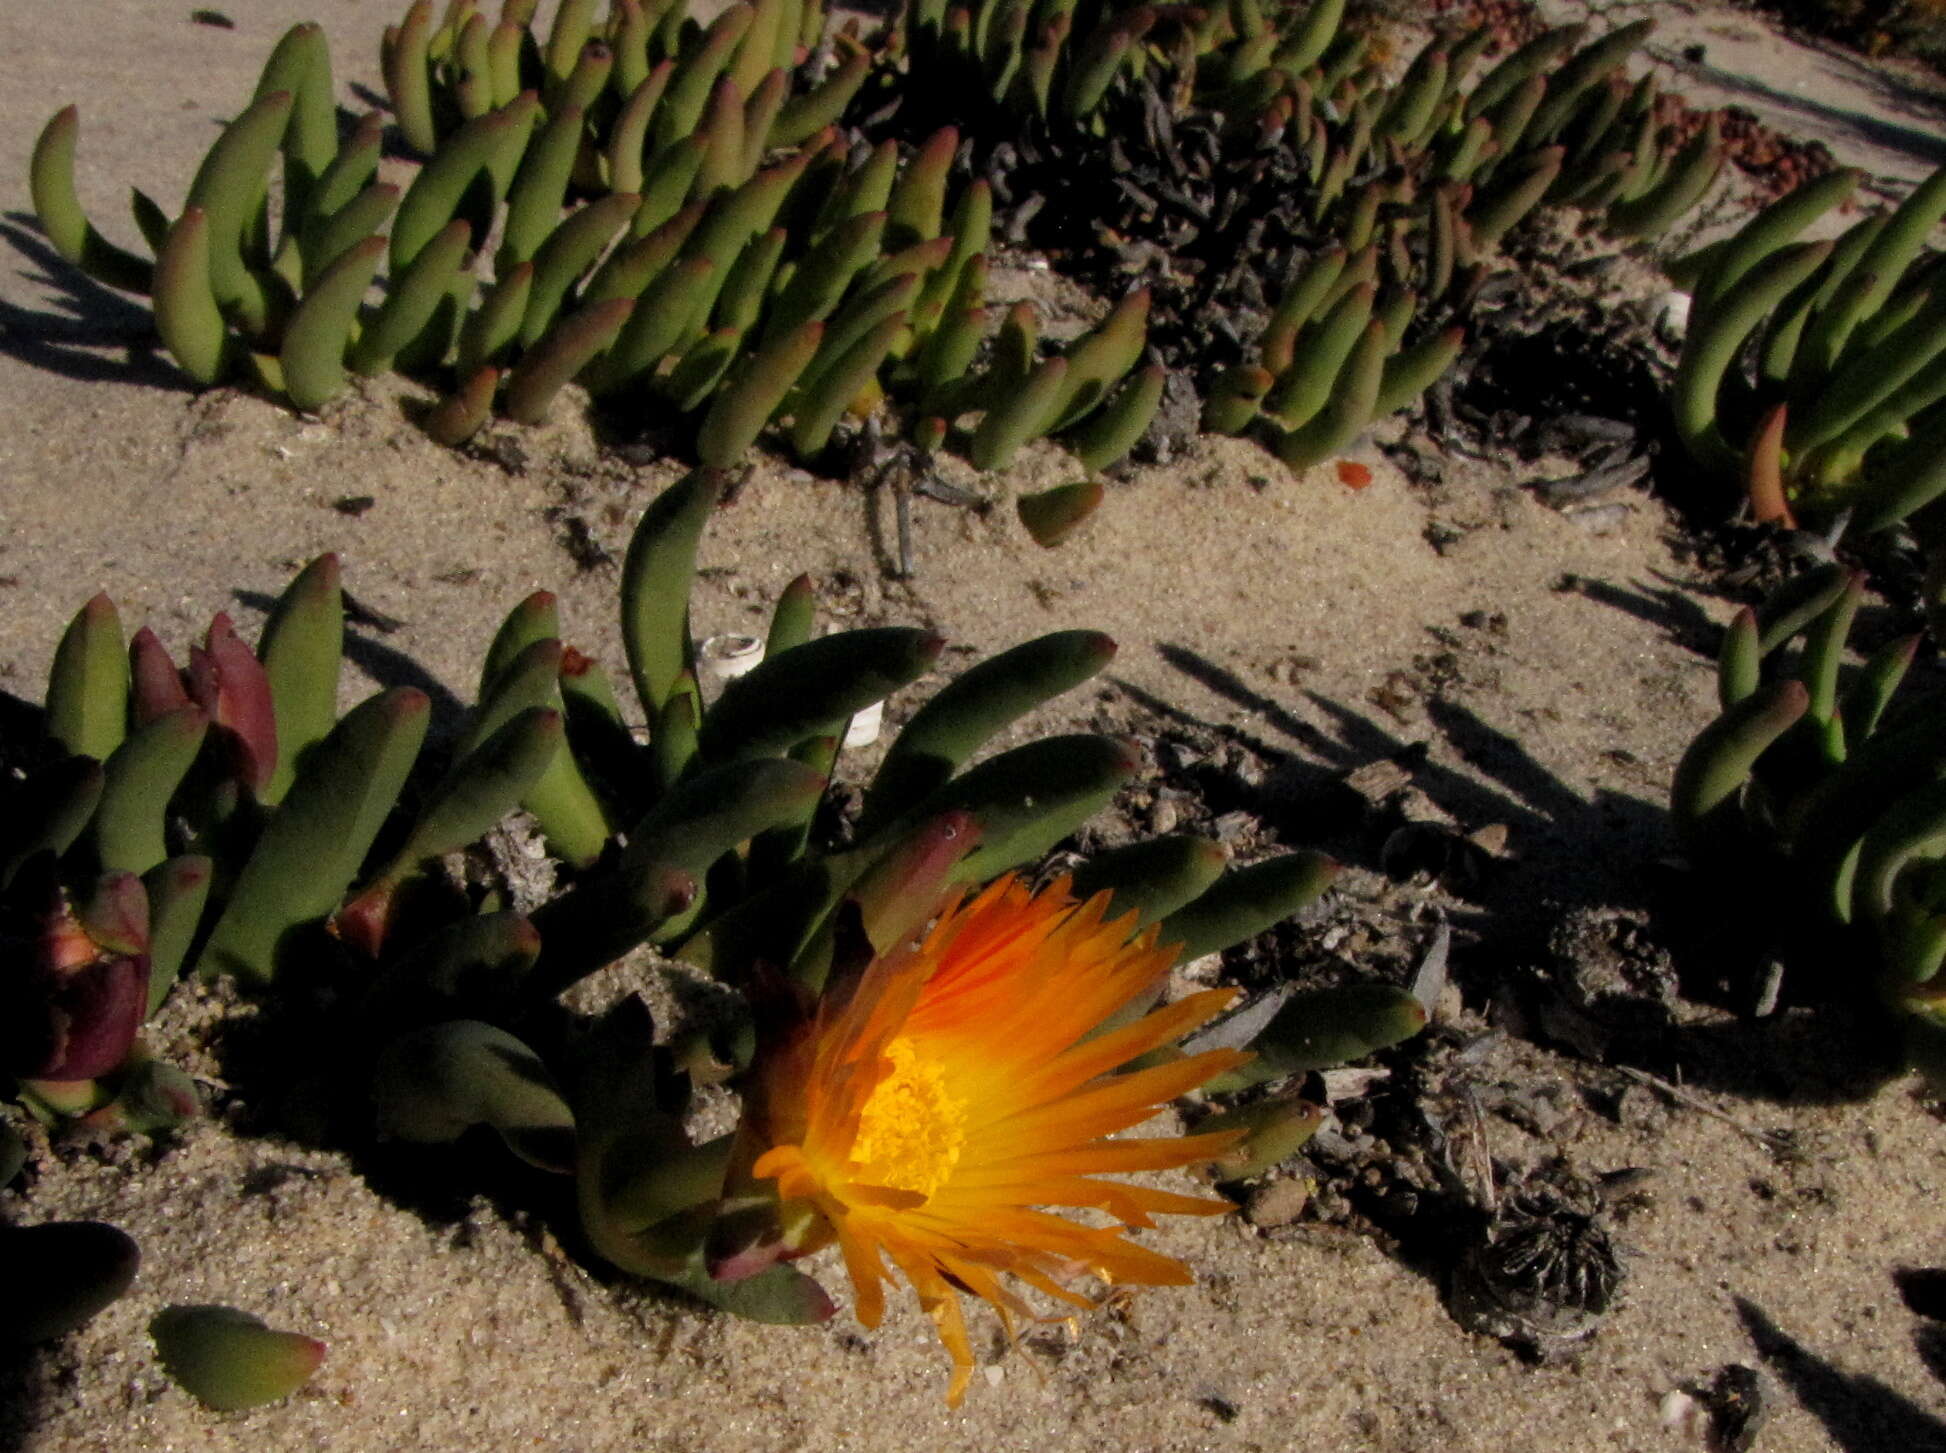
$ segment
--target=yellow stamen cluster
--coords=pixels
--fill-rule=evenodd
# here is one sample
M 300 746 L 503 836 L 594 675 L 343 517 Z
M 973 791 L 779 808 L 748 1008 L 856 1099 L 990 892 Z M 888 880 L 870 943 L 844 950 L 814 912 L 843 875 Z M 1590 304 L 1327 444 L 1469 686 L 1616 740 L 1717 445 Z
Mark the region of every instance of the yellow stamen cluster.
M 930 1196 L 947 1180 L 960 1156 L 965 1137 L 967 1106 L 946 1091 L 944 1070 L 935 1060 L 922 1056 L 908 1037 L 893 1040 L 885 1052 L 891 1070 L 879 1081 L 863 1107 L 852 1151 L 857 1180 Z

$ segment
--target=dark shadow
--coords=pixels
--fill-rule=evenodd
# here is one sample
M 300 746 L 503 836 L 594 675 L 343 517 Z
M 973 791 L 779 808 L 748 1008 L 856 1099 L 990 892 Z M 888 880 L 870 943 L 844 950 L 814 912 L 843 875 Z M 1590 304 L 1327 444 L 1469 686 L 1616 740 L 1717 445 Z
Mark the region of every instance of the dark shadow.
M 1902 125 L 1858 110 L 1837 106 L 1813 98 L 1807 91 L 1783 91 L 1755 78 L 1728 71 L 1658 48 L 1657 59 L 1682 75 L 1754 99 L 1769 107 L 1821 123 L 1866 144 L 1908 156 L 1930 168 L 1946 163 L 1946 142 L 1937 131 L 1942 109 L 1938 100 L 1838 51 L 1820 49 L 1822 60 L 1850 71 L 1849 81 L 1869 87 L 1880 99 L 1894 99 L 1906 114 L 1928 117 L 1933 127 L 1923 130 Z
M 1819 0 L 1800 5 L 1766 0 L 1763 5 L 1785 23 L 1791 40 L 1803 49 L 1816 53 L 1818 60 L 1846 81 L 1871 91 L 1877 104 L 1935 126 L 1946 117 L 1946 94 L 1912 84 L 1847 40 L 1846 24 L 1866 18 L 1869 8 L 1832 6 Z
M 36 368 L 82 382 L 111 381 L 138 384 L 180 393 L 195 393 L 194 385 L 161 354 L 152 315 L 146 306 L 99 283 L 58 255 L 39 233 L 31 216 L 9 212 L 0 228 L 0 239 L 31 266 L 20 275 L 56 295 L 61 311 L 40 312 L 0 299 L 0 353 Z
M 31 1446 L 42 1419 L 42 1411 L 50 1401 L 51 1370 L 47 1356 L 38 1348 L 0 1347 L 0 1453 L 23 1453 Z
M 1851 963 L 1857 947 L 1842 941 L 1782 944 L 1769 923 L 1721 911 L 1725 901 L 1767 902 L 1775 884 L 1707 891 L 1687 876 L 1657 868 L 1676 848 L 1660 791 L 1576 790 L 1530 752 L 1529 742 L 1437 688 L 1419 696 L 1412 738 L 1374 716 L 1313 690 L 1279 701 L 1184 645 L 1164 642 L 1157 650 L 1172 667 L 1251 715 L 1250 729 L 1207 721 L 1118 680 L 1130 699 L 1165 723 L 1241 744 L 1269 764 L 1259 786 L 1204 768 L 1192 785 L 1212 814 L 1246 810 L 1288 846 L 1316 847 L 1347 863 L 1397 879 L 1425 869 L 1426 860 L 1403 851 L 1399 809 L 1371 803 L 1348 784 L 1348 774 L 1373 764 L 1395 763 L 1458 830 L 1436 829 L 1449 841 L 1493 824 L 1507 828 L 1507 853 L 1468 872 L 1458 859 L 1432 869 L 1449 898 L 1441 905 L 1456 931 L 1493 946 L 1490 955 L 1455 954 L 1455 978 L 1480 999 L 1511 992 L 1531 1016 L 1527 1034 L 1597 1063 L 1630 1065 L 1691 1087 L 1782 1104 L 1850 1103 L 1875 1093 L 1902 1069 L 1881 1011 L 1816 963 Z M 1569 924 L 1618 924 L 1631 944 L 1620 962 L 1668 976 L 1666 992 L 1639 987 L 1589 1006 L 1576 999 L 1587 973 L 1605 973 L 1603 952 Z M 1673 632 L 1689 629 L 1690 615 L 1674 592 L 1657 589 L 1628 597 L 1629 604 Z M 1789 950 L 1779 1011 L 1761 1018 L 1750 1013 L 1769 962 Z M 1715 1005 L 1722 1017 L 1677 1011 Z
M 370 111 L 378 112 L 390 116 L 392 109 L 390 98 L 374 90 L 362 82 L 351 81 L 346 89 Z
M 1736 1309 L 1759 1355 L 1809 1413 L 1818 1419 L 1835 1445 L 1847 1453 L 1946 1453 L 1946 1422 L 1872 1375 L 1848 1372 L 1809 1350 L 1776 1325 L 1757 1305 L 1741 1297 L 1735 1299 Z
M 1245 727 L 1232 724 L 1222 724 L 1199 716 L 1176 703 L 1155 695 L 1122 677 L 1110 675 L 1104 678 L 1133 703 L 1160 721 L 1194 732 L 1219 733 L 1241 744 L 1260 757 L 1276 759 L 1282 750 Z M 1280 767 L 1280 771 L 1302 772 L 1306 764 L 1296 757 L 1288 757 Z M 1322 785 L 1335 782 L 1337 774 L 1320 766 L 1316 771 L 1316 778 Z
M 1512 860 L 1498 879 L 1505 890 L 1482 901 L 1501 911 L 1546 906 L 1550 916 L 1577 902 L 1626 903 L 1639 900 L 1640 876 L 1622 867 L 1654 852 L 1663 830 L 1663 815 L 1655 803 L 1606 790 L 1587 800 L 1532 757 L 1513 735 L 1486 722 L 1468 707 L 1435 693 L 1422 699 L 1428 725 L 1479 773 L 1478 777 L 1424 757 L 1424 743 L 1397 735 L 1363 712 L 1316 692 L 1303 693 L 1310 710 L 1302 714 L 1263 695 L 1228 670 L 1178 643 L 1157 646 L 1165 661 L 1212 692 L 1252 713 L 1282 739 L 1264 750 L 1284 759 L 1276 769 L 1279 799 L 1289 799 L 1283 812 L 1295 820 L 1342 785 L 1344 774 L 1372 762 L 1411 760 L 1412 785 L 1467 831 L 1493 824 L 1505 825 L 1514 845 Z M 1332 843 L 1334 850 L 1352 849 L 1367 867 L 1379 867 L 1374 844 Z
M 1328 736 L 1289 712 L 1278 703 L 1256 691 L 1231 672 L 1186 647 L 1162 641 L 1156 651 L 1170 666 L 1225 699 L 1264 719 L 1269 726 L 1311 750 L 1323 754 L 1340 753 L 1340 748 Z
M 1934 1325 L 1923 1325 L 1914 1329 L 1913 1338 L 1915 1350 L 1935 1379 L 1946 1387 L 1946 1327 Z
M 1305 692 L 1307 699 L 1315 708 L 1329 719 L 1336 734 L 1338 762 L 1347 768 L 1382 757 L 1396 754 L 1406 744 L 1370 717 L 1316 692 Z
M 1614 813 L 1601 810 L 1607 795 L 1598 792 L 1593 803 L 1569 787 L 1530 754 L 1518 738 L 1491 724 L 1457 701 L 1434 696 L 1425 703 L 1430 720 L 1462 758 L 1488 780 L 1482 783 L 1433 765 L 1419 775 L 1437 801 L 1463 820 L 1522 821 L 1527 829 L 1548 837 L 1612 836 Z M 1638 799 L 1622 798 L 1618 801 L 1636 805 L 1659 818 L 1661 813 Z
M 1281 702 L 1179 642 L 1157 646 L 1166 662 L 1217 696 L 1249 712 L 1260 737 L 1233 726 L 1212 724 L 1125 685 L 1132 699 L 1165 720 L 1245 746 L 1267 764 L 1254 784 L 1215 756 L 1187 773 L 1187 784 L 1215 819 L 1240 809 L 1287 847 L 1313 848 L 1395 882 L 1428 878 L 1440 894 L 1440 909 L 1463 942 L 1491 945 L 1490 953 L 1455 952 L 1452 975 L 1474 1002 L 1488 1002 L 1523 982 L 1541 997 L 1559 994 L 1545 973 L 1523 980 L 1517 966 L 1549 964 L 1552 939 L 1564 918 L 1578 911 L 1649 914 L 1652 878 L 1639 868 L 1666 847 L 1666 820 L 1657 803 L 1605 790 L 1584 798 L 1529 754 L 1510 733 L 1489 724 L 1468 707 L 1433 690 L 1416 700 L 1425 717 L 1402 729 L 1316 691 L 1300 691 Z M 1389 764 L 1411 789 L 1366 797 L 1352 774 Z M 1468 835 L 1493 826 L 1506 829 L 1507 852 L 1492 855 Z M 1657 1004 L 1655 1043 L 1665 1042 L 1672 1030 L 1668 1007 Z M 1428 822 L 1409 804 L 1428 801 L 1451 823 Z M 1437 760 L 1429 748 L 1442 739 L 1466 764 Z
M 1712 620 L 1691 592 L 1658 575 L 1658 585 L 1636 584 L 1625 586 L 1599 580 L 1577 579 L 1576 588 L 1580 594 L 1661 630 L 1669 641 L 1703 658 L 1714 659 L 1724 630 Z
M 390 686 L 412 686 L 426 693 L 431 702 L 430 738 L 437 740 L 458 731 L 469 709 L 457 696 L 408 654 L 370 638 L 348 632 L 345 639 L 345 656 L 375 681 Z
M 1762 1106 L 1853 1104 L 1873 1098 L 1905 1070 L 1898 1057 L 1896 1031 L 1872 1006 L 1857 1006 L 1855 988 L 1846 996 L 1796 1006 L 1764 1017 L 1737 1017 L 1673 1030 L 1635 1052 L 1617 1056 L 1617 1061 L 1657 1074 L 1688 1089 L 1732 1096 L 1758 1106 L 1738 1113 L 1762 1131 Z M 1687 940 L 1677 946 L 1684 961 L 1710 962 L 1709 951 Z M 1740 1008 L 1747 1016 L 1748 998 Z
M 1935 1321 L 1946 1322 L 1946 1267 L 1900 1267 L 1893 1272 L 1893 1279 L 1907 1308 L 1917 1315 Z
M 49 759 L 49 752 L 45 742 L 45 711 L 43 707 L 4 690 L 0 690 L 0 773 L 9 776 L 17 770 L 24 771 Z
M 1261 760 L 1272 763 L 1280 785 L 1278 797 L 1308 813 L 1300 838 L 1305 846 L 1336 848 L 1341 858 L 1355 856 L 1337 838 L 1356 816 L 1362 804 L 1342 783 L 1343 769 L 1314 762 L 1241 726 L 1206 719 L 1119 676 L 1105 678 L 1143 712 L 1193 738 L 1212 736 L 1233 742 Z M 1238 778 L 1198 773 L 1194 787 L 1213 815 L 1241 808 L 1269 822 L 1281 815 L 1276 804 Z M 1336 746 L 1320 736 L 1320 754 Z M 1198 670 L 1209 666 L 1198 659 Z M 1179 649 L 1164 645 L 1163 652 Z

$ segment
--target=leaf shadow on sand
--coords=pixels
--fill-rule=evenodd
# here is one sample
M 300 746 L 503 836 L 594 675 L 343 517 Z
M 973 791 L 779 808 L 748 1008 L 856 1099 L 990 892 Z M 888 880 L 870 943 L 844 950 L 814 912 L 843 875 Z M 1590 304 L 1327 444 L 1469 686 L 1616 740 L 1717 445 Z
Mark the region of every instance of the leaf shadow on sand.
M 1319 847 L 1343 862 L 1397 878 L 1400 867 L 1386 851 L 1396 819 L 1380 818 L 1346 783 L 1349 772 L 1384 760 L 1408 767 L 1412 785 L 1466 832 L 1495 824 L 1507 827 L 1508 853 L 1441 906 L 1460 937 L 1452 973 L 1471 1003 L 1483 1007 L 1510 989 L 1529 1011 L 1554 1000 L 1565 965 L 1555 942 L 1556 929 L 1577 914 L 1640 925 L 1666 954 L 1682 987 L 1681 1003 L 1633 1002 L 1634 1018 L 1597 1053 L 1536 1027 L 1536 1036 L 1598 1064 L 1631 1066 L 1703 1090 L 1779 1103 L 1851 1103 L 1874 1095 L 1899 1071 L 1877 1013 L 1836 976 L 1805 972 L 1786 977 L 1783 1011 L 1759 1018 L 1750 1012 L 1766 962 L 1760 945 L 1727 921 L 1715 889 L 1667 866 L 1674 846 L 1664 804 L 1665 784 L 1644 779 L 1643 795 L 1602 786 L 1589 793 L 1565 781 L 1518 737 L 1452 694 L 1426 693 L 1418 739 L 1412 741 L 1368 714 L 1314 690 L 1274 697 L 1183 644 L 1163 643 L 1156 648 L 1167 664 L 1254 718 L 1247 729 L 1220 725 L 1118 680 L 1133 701 L 1167 721 L 1232 735 L 1273 763 L 1263 789 L 1238 796 L 1291 846 Z
M 1931 168 L 1946 161 L 1946 142 L 1939 137 L 1940 107 L 1937 98 L 1864 64 L 1837 47 L 1818 47 L 1819 56 L 1812 66 L 1837 75 L 1840 85 L 1848 90 L 1862 82 L 1872 93 L 1875 104 L 1888 105 L 1926 123 L 1924 127 L 1909 126 L 1874 115 L 1863 108 L 1835 105 L 1817 98 L 1818 90 L 1806 83 L 1785 91 L 1751 76 L 1718 68 L 1703 60 L 1692 60 L 1657 46 L 1657 58 L 1685 77 L 1722 89 L 1754 106 L 1773 108 L 1788 114 L 1789 123 L 1828 130 L 1833 136 L 1899 154 Z
M 372 682 L 384 688 L 407 686 L 423 691 L 431 701 L 430 739 L 437 741 L 458 734 L 469 710 L 449 688 L 409 654 L 383 643 L 369 630 L 359 630 L 348 617 L 344 643 L 344 659 L 359 668 Z M 232 593 L 236 600 L 267 619 L 276 604 L 276 596 L 240 588 Z
M 1295 705 L 1279 701 L 1183 644 L 1162 643 L 1157 651 L 1171 667 L 1260 720 L 1271 735 L 1242 734 L 1256 750 L 1275 760 L 1276 807 L 1284 807 L 1294 841 L 1308 840 L 1362 867 L 1382 871 L 1380 844 L 1346 818 L 1358 805 L 1344 800 L 1346 774 L 1375 762 L 1396 761 L 1411 772 L 1411 784 L 1466 832 L 1496 823 L 1508 829 L 1511 856 L 1491 877 L 1493 888 L 1476 903 L 1484 927 L 1489 916 L 1504 933 L 1507 914 L 1528 921 L 1553 918 L 1576 904 L 1633 904 L 1643 901 L 1643 876 L 1630 868 L 1663 846 L 1662 809 L 1647 798 L 1600 787 L 1591 797 L 1573 788 L 1532 754 L 1522 740 L 1456 698 L 1433 692 L 1421 698 L 1425 730 L 1410 738 L 1371 715 L 1323 693 L 1305 689 Z M 1123 688 L 1153 710 L 1208 727 L 1194 716 L 1122 682 Z M 1429 755 L 1434 741 L 1444 742 L 1465 766 L 1450 765 Z
M 1946 1453 L 1946 1421 L 1871 1374 L 1845 1371 L 1838 1363 L 1818 1355 L 1784 1331 L 1754 1302 L 1738 1296 L 1735 1307 L 1760 1357 L 1802 1407 L 1820 1422 L 1833 1445 L 1847 1453 L 1879 1453 L 1895 1449 L 1908 1453 Z
M 53 296 L 57 309 L 43 312 L 0 299 L 0 354 L 38 369 L 81 382 L 114 381 L 186 394 L 196 392 L 194 385 L 161 354 L 152 313 L 145 305 L 99 283 L 57 255 L 29 216 L 13 211 L 0 224 L 0 239 L 28 265 L 19 275 Z
M 51 1374 L 48 1361 L 35 1347 L 22 1348 L 0 1348 L 0 1453 L 24 1453 L 52 1398 Z
M 1655 584 L 1633 583 L 1626 585 L 1579 577 L 1574 586 L 1582 596 L 1626 614 L 1660 630 L 1668 641 L 1712 662 L 1724 630 L 1699 603 L 1693 588 L 1657 573 Z

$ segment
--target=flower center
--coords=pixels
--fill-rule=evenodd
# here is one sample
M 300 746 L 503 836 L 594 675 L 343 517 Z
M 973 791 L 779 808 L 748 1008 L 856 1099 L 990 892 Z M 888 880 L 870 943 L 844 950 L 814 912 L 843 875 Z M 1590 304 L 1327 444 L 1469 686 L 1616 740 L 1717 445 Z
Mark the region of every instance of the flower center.
M 951 1175 L 965 1139 L 966 1105 L 947 1091 L 942 1065 L 919 1052 L 908 1037 L 893 1039 L 885 1051 L 889 1069 L 863 1105 L 851 1154 L 857 1180 L 930 1197 Z

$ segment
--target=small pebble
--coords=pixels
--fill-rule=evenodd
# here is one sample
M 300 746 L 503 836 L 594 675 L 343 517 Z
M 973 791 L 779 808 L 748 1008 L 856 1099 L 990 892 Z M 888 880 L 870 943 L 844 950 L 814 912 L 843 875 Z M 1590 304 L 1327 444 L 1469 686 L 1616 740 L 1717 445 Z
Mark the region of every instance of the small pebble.
M 1657 334 L 1669 343 L 1680 343 L 1685 335 L 1690 315 L 1691 299 L 1689 294 L 1672 290 L 1655 299 L 1651 305 L 1651 322 Z
M 1247 1201 L 1244 1214 L 1252 1225 L 1267 1229 L 1289 1225 L 1298 1219 L 1309 1200 L 1309 1188 L 1304 1181 L 1297 1179 L 1282 1179 L 1261 1187 L 1252 1193 Z

